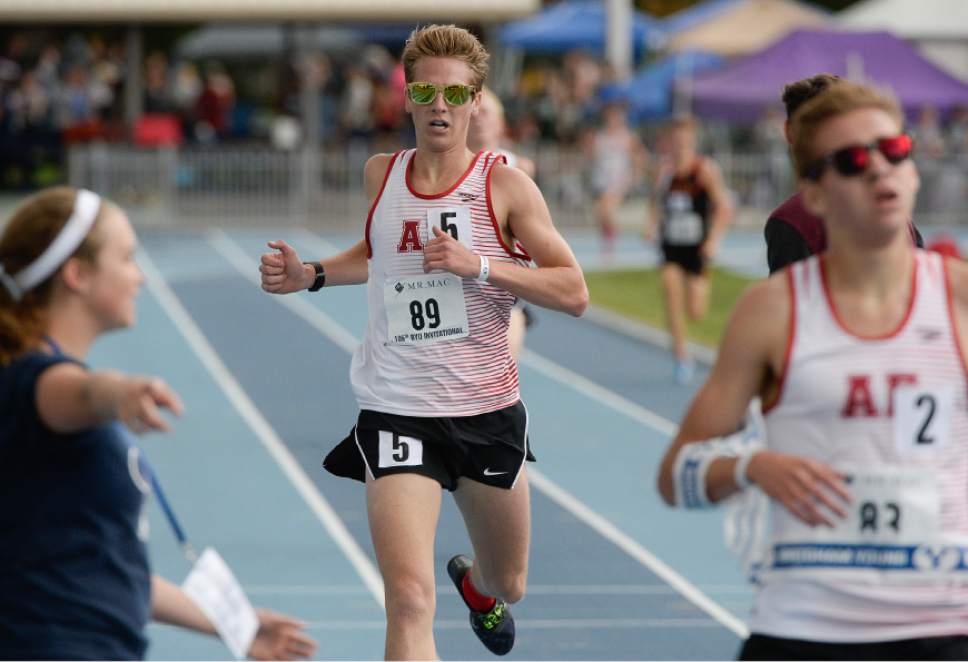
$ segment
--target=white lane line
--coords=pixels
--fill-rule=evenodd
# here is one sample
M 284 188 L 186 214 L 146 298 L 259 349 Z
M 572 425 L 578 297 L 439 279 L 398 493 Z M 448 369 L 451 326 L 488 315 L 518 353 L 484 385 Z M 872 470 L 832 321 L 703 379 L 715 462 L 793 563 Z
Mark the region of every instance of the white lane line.
M 147 286 L 203 364 L 244 420 L 256 435 L 352 565 L 375 600 L 384 607 L 384 588 L 380 574 L 327 501 L 319 492 L 311 480 L 223 362 L 196 323 L 166 282 L 162 274 L 152 261 L 146 250 L 141 249 L 138 260 L 147 277 Z
M 562 507 L 566 509 L 678 590 L 684 597 L 744 639 L 749 633 L 743 622 L 710 598 L 685 578 L 589 507 L 571 495 L 530 466 L 528 472 L 534 485 Z M 652 412 L 542 357 L 529 353 L 525 360 L 535 357 L 535 365 L 548 376 L 579 391 L 583 394 L 665 434 L 672 434 L 675 430 L 674 424 Z M 253 259 L 222 231 L 209 239 L 213 247 L 245 277 L 257 285 L 260 281 L 257 269 L 245 268 L 253 263 Z M 322 311 L 304 300 L 305 305 L 286 305 L 295 313 L 326 335 L 331 327 L 338 324 Z M 302 301 L 301 297 L 276 296 L 280 303 L 291 299 Z M 330 338 L 342 346 L 335 338 Z
M 532 467 L 528 467 L 528 471 L 530 482 L 566 510 L 574 514 L 589 526 L 642 564 L 669 584 L 691 602 L 744 639 L 748 636 L 749 632 L 744 622 L 722 607 L 675 570 L 613 524 Z
M 654 412 L 622 396 L 567 368 L 528 349 L 523 349 L 518 362 L 535 370 L 550 378 L 572 388 L 584 396 L 619 412 L 637 422 L 650 427 L 666 437 L 673 437 L 679 428 L 676 424 Z
M 600 306 L 590 305 L 583 316 L 595 324 L 664 350 L 668 350 L 671 346 L 671 337 L 669 333 L 617 313 Z M 715 349 L 687 340 L 687 347 L 689 352 L 696 360 L 710 367 L 715 363 L 717 353 Z
M 532 585 L 527 586 L 527 596 L 559 596 L 563 595 L 606 596 L 671 595 L 678 594 L 678 590 L 667 584 L 641 585 Z M 362 595 L 368 591 L 363 587 L 355 585 L 245 585 L 244 589 L 248 595 L 291 596 L 295 595 L 318 596 L 347 595 Z M 733 586 L 704 586 L 705 591 L 725 594 L 729 593 L 743 595 L 749 593 L 750 587 L 743 585 Z M 454 591 L 453 584 L 441 584 L 436 587 L 437 595 L 451 595 Z
M 672 628 L 720 628 L 720 624 L 710 619 L 672 618 L 612 619 L 516 619 L 516 627 L 529 630 L 565 630 L 578 628 L 587 629 L 634 629 L 657 628 L 667 629 Z M 386 621 L 382 620 L 340 620 L 306 621 L 304 629 L 308 631 L 385 631 Z M 434 630 L 466 630 L 468 626 L 466 619 L 439 619 L 434 621 Z M 156 622 L 148 623 L 149 629 L 163 629 L 176 627 Z
M 721 625 L 710 619 L 670 618 L 616 619 L 516 619 L 516 627 L 528 630 L 558 630 L 579 628 L 586 629 L 630 629 L 653 628 L 719 628 Z M 386 625 L 384 620 L 350 620 L 336 621 L 308 621 L 306 630 L 384 630 Z M 467 619 L 442 619 L 434 621 L 434 630 L 467 630 Z

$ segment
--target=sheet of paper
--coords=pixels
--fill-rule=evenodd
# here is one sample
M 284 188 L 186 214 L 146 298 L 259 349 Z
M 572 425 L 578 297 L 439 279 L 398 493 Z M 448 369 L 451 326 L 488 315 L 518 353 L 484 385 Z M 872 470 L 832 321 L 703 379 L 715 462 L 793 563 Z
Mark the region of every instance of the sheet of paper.
M 236 659 L 245 659 L 259 627 L 258 617 L 232 572 L 220 555 L 212 548 L 206 548 L 197 561 L 183 584 L 183 589 L 199 606 L 213 624 L 217 631 Z

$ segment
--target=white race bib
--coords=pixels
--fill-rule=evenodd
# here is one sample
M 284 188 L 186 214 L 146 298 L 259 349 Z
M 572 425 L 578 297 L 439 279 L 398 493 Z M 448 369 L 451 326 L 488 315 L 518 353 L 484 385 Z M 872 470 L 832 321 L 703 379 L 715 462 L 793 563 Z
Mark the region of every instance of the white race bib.
M 950 438 L 952 414 L 955 393 L 951 385 L 940 387 L 903 386 L 895 388 L 893 398 L 893 414 L 895 445 L 898 452 L 902 457 L 915 455 L 930 454 L 948 445 Z
M 453 207 L 451 208 L 435 208 L 427 210 L 427 241 L 432 241 L 436 237 L 430 228 L 437 227 L 451 236 L 473 252 L 473 228 L 469 209 L 465 207 Z
M 388 327 L 388 340 L 389 344 L 428 345 L 469 336 L 469 331 L 462 279 L 458 276 L 448 273 L 439 273 L 391 278 L 386 281 L 384 288 L 384 298 Z
M 686 193 L 675 191 L 669 193 L 666 202 L 666 217 L 664 223 L 662 241 L 671 245 L 696 245 L 702 242 L 703 236 L 703 218 L 692 209 L 692 198 Z
M 183 584 L 183 590 L 195 601 L 211 622 L 236 659 L 245 659 L 259 627 L 258 617 L 234 575 L 220 555 L 212 548 L 206 548 L 201 555 Z
M 783 506 L 774 503 L 775 513 L 773 521 L 770 570 L 798 573 L 811 573 L 836 569 L 846 572 L 863 574 L 872 571 L 908 571 L 937 570 L 941 552 L 929 552 L 944 548 L 941 544 L 940 515 L 940 493 L 934 472 L 928 469 L 893 467 L 866 469 L 851 467 L 837 467 L 849 477 L 848 488 L 853 501 L 845 507 L 848 515 L 844 520 L 833 516 L 834 527 L 819 526 L 811 527 L 794 518 Z M 962 564 L 960 548 L 952 547 L 955 558 L 954 563 L 944 560 L 950 570 Z
M 422 441 L 418 439 L 401 435 L 389 431 L 379 430 L 378 465 L 381 468 L 404 466 L 422 466 Z

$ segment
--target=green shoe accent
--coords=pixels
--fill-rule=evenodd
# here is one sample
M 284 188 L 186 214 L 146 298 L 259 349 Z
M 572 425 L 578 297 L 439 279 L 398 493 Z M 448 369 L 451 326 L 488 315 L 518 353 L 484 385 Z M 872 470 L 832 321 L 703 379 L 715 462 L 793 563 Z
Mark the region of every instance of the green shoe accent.
M 491 630 L 495 627 L 500 624 L 504 617 L 504 613 L 506 605 L 503 601 L 498 601 L 489 613 L 481 617 L 481 623 L 486 629 Z

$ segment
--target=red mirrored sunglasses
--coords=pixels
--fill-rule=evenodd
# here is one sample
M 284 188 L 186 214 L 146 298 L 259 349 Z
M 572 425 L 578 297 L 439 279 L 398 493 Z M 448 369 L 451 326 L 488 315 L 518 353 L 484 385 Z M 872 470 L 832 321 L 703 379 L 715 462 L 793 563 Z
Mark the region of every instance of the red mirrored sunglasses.
M 850 145 L 822 157 L 809 166 L 802 174 L 806 178 L 815 181 L 819 179 L 828 165 L 832 165 L 839 174 L 846 177 L 862 173 L 869 167 L 871 159 L 871 152 L 876 149 L 880 152 L 889 163 L 895 164 L 899 163 L 910 157 L 913 147 L 913 140 L 908 134 L 901 134 L 893 137 L 881 138 L 869 144 Z

